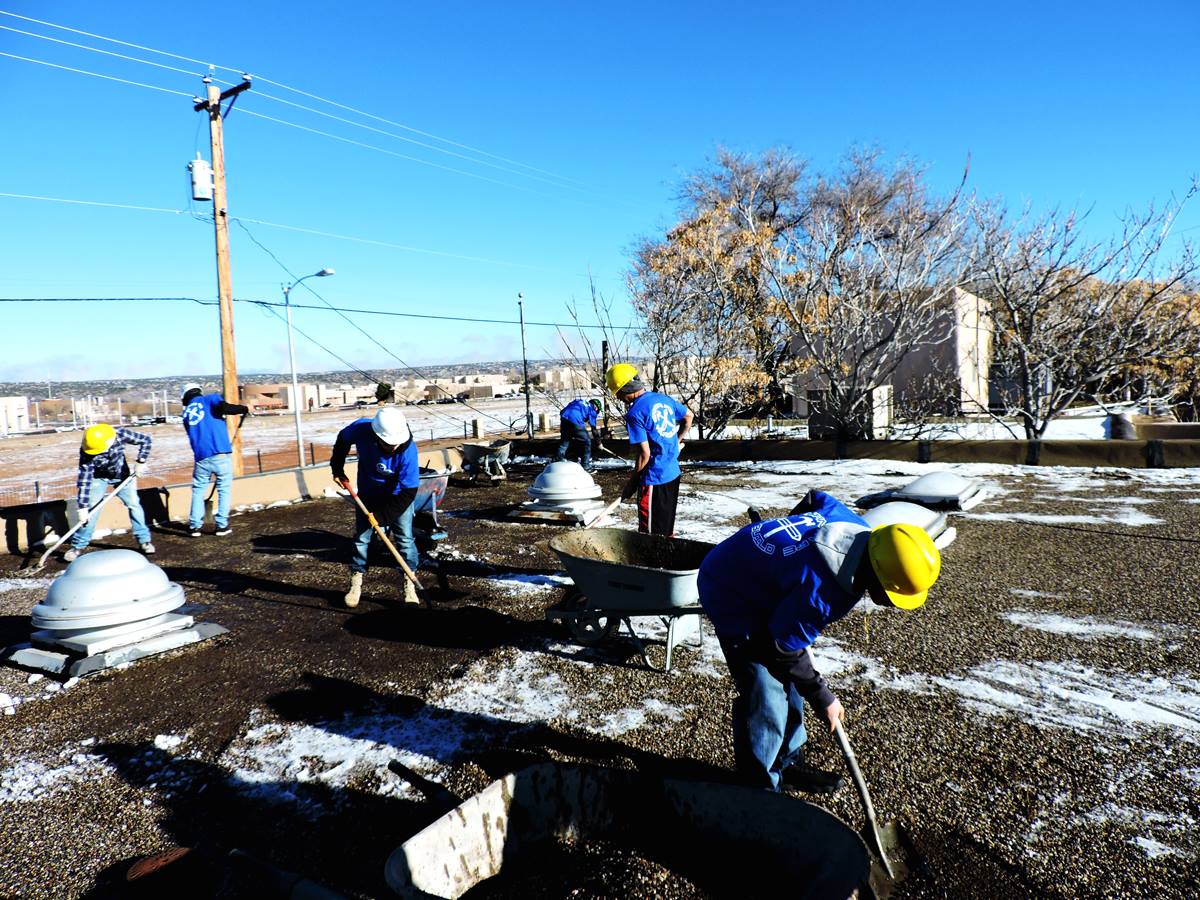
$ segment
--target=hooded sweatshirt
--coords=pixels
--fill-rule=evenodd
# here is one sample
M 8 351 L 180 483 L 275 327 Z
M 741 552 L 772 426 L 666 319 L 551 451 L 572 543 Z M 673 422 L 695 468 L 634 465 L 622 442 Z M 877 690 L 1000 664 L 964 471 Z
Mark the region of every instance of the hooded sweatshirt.
M 862 596 L 853 586 L 854 575 L 865 551 L 870 529 L 864 520 L 839 501 L 824 492 L 810 492 L 811 510 L 794 515 L 751 523 L 710 551 L 701 565 L 698 578 L 699 598 L 719 637 L 750 640 L 763 662 L 788 670 L 799 683 L 804 695 L 823 709 L 833 698 L 813 668 L 806 650 L 830 623 L 845 616 Z

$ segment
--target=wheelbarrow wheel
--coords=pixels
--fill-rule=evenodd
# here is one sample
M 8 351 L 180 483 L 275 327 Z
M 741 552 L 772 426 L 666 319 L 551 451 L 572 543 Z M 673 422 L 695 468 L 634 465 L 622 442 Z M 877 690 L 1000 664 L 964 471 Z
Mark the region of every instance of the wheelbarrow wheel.
M 573 638 L 583 646 L 592 646 L 598 644 L 609 638 L 620 626 L 620 617 L 605 615 L 598 610 L 563 619 Z M 576 586 L 569 590 L 562 604 L 564 609 L 571 611 L 588 609 L 588 599 Z

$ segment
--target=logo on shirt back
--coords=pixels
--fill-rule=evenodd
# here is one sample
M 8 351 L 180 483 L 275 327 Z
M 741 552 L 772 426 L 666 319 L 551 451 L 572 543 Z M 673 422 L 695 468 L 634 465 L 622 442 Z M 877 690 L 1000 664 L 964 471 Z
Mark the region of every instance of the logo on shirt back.
M 184 410 L 184 414 L 188 425 L 193 427 L 199 424 L 205 418 L 206 414 L 205 410 L 202 404 L 198 403 L 194 403 L 188 405 Z
M 795 518 L 780 518 L 757 523 L 751 528 L 751 538 L 757 548 L 766 555 L 773 555 L 780 547 L 769 539 L 782 532 L 793 542 L 782 546 L 782 555 L 786 557 L 795 553 L 807 546 L 809 542 L 804 535 L 804 530 L 823 527 L 827 522 L 821 514 L 813 512 L 801 515 Z
M 384 460 L 380 459 L 376 464 L 376 473 L 382 475 L 389 475 L 393 474 L 393 470 L 389 464 Z
M 651 410 L 651 416 L 656 433 L 662 437 L 668 439 L 675 437 L 679 431 L 679 427 L 675 417 L 674 410 L 666 403 L 656 403 Z

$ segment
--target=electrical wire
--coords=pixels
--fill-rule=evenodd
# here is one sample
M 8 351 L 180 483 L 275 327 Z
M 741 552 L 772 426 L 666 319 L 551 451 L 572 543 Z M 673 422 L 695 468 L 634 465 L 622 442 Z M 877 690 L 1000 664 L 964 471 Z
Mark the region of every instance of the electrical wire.
M 230 216 L 231 220 L 350 242 L 384 247 L 413 253 L 555 274 L 578 274 L 534 265 L 418 247 L 385 241 L 339 234 L 252 218 Z M 188 209 L 170 209 L 106 202 L 23 194 L 11 192 L 0 192 L 0 197 L 28 200 L 157 212 L 166 212 L 178 215 L 189 213 Z M 211 215 L 199 216 L 192 214 L 195 218 L 211 222 Z
M 374 151 L 427 166 L 521 191 L 530 191 L 527 188 L 483 175 L 421 159 L 417 157 L 373 145 L 281 119 L 250 110 L 242 110 L 243 114 L 331 139 L 340 142 Z
M 344 313 L 471 323 L 516 326 L 520 324 L 520 320 L 510 320 L 476 317 L 407 313 L 390 310 L 333 306 L 325 302 L 326 305 L 291 303 L 292 309 L 308 309 Z M 188 297 L 141 298 L 137 297 L 84 298 L 0 298 L 0 303 L 22 303 L 121 302 L 184 301 L 206 306 L 219 305 L 217 300 L 206 300 Z M 550 322 L 526 320 L 525 326 L 565 328 L 575 329 L 579 328 L 621 330 L 637 330 L 642 326 L 632 325 L 614 325 Z M 234 297 L 232 302 L 284 308 L 283 302 Z
M 196 77 L 196 72 L 130 56 L 48 36 L 30 32 L 4 25 L 0 25 L 0 29 L 14 33 L 84 50 L 124 60 L 147 65 L 161 69 Z
M 431 379 L 408 364 L 375 337 L 335 307 L 307 283 L 303 283 L 302 286 L 321 301 L 326 307 L 335 312 L 344 320 L 383 351 L 398 361 L 403 366 L 441 390 L 445 395 L 458 397 L 435 383 L 437 379 Z M 244 224 L 238 223 L 242 229 L 252 241 L 271 257 L 295 282 L 299 283 L 297 276 L 279 260 L 277 256 L 257 240 Z M 472 406 L 465 401 L 461 401 L 469 408 L 480 415 L 485 416 L 503 424 L 501 420 Z
M 503 162 L 583 186 L 583 182 L 542 169 L 428 132 L 387 119 L 367 112 L 258 75 L 257 80 L 331 106 L 407 131 Z M 215 64 L 171 52 L 129 42 L 0 9 L 0 14 L 21 20 L 62 30 L 83 36 L 215 69 L 243 74 L 243 69 Z
M 0 56 L 93 77 L 179 96 L 193 97 L 194 93 L 175 90 L 85 70 L 41 60 L 0 51 Z

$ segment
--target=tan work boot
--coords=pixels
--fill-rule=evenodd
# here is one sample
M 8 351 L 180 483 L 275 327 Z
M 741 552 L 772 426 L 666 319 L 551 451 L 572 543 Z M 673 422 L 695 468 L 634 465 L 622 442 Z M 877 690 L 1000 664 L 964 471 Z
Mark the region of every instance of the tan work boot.
M 415 586 L 410 578 L 404 577 L 404 588 L 403 599 L 405 604 L 419 604 L 419 600 Z
M 351 575 L 349 591 L 344 596 L 344 602 L 347 607 L 352 608 L 356 607 L 359 603 L 361 596 L 363 581 L 363 573 L 354 571 Z

